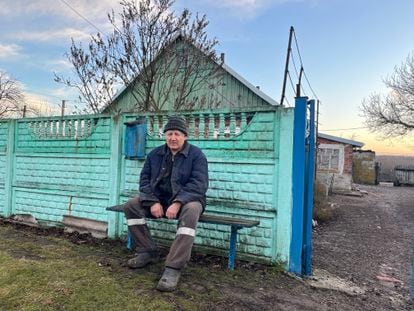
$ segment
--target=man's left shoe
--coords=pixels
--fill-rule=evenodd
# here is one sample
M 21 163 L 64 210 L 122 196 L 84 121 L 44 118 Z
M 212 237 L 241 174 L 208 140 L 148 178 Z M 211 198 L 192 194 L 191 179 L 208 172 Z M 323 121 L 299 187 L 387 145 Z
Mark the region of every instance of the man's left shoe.
M 127 265 L 130 268 L 134 269 L 138 268 L 142 268 L 151 263 L 157 263 L 160 259 L 160 257 L 158 251 L 152 251 L 148 252 L 145 252 L 137 254 L 137 256 L 133 258 L 128 260 Z
M 163 274 L 158 283 L 156 289 L 163 292 L 170 292 L 176 290 L 180 278 L 181 272 L 182 271 L 166 267 Z

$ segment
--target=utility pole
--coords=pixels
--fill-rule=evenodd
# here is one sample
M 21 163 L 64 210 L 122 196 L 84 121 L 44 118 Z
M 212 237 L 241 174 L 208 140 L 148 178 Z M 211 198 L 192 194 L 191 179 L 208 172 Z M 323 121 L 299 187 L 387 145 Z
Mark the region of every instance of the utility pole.
M 65 109 L 65 102 L 67 101 L 63 100 L 62 99 L 61 112 L 61 117 L 64 117 Z
M 290 58 L 291 50 L 291 46 L 294 29 L 292 25 L 290 28 L 290 31 L 288 45 L 286 60 L 284 77 L 281 97 L 280 104 L 281 105 L 283 106 L 283 102 L 285 97 L 286 84 L 287 80 L 289 62 Z
M 301 95 L 301 81 L 303 73 L 304 69 L 303 71 L 303 66 L 301 66 L 299 77 L 299 80 L 297 84 L 296 85 L 296 97 L 300 97 Z
M 25 104 L 23 107 L 23 113 L 22 111 L 23 117 L 24 119 L 26 117 L 26 113 L 27 107 Z

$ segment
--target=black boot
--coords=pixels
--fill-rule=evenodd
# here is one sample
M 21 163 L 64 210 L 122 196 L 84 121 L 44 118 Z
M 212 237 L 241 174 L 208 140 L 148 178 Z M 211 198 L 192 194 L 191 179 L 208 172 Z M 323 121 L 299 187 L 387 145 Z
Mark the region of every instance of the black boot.
M 127 265 L 129 268 L 133 268 L 133 269 L 137 268 L 141 268 L 151 263 L 155 263 L 159 261 L 160 257 L 158 251 L 152 251 L 150 252 L 146 252 L 138 253 L 137 256 L 129 260 L 128 259 Z
M 182 271 L 166 267 L 162 276 L 157 285 L 156 289 L 163 292 L 168 292 L 176 290 L 179 280 Z

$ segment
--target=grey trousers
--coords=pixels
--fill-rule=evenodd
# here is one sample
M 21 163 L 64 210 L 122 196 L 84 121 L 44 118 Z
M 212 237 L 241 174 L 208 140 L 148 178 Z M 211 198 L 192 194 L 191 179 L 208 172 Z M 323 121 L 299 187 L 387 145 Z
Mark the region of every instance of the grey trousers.
M 194 242 L 197 223 L 202 211 L 202 206 L 200 202 L 189 202 L 181 207 L 178 216 L 177 232 L 166 259 L 165 266 L 176 269 L 182 269 L 189 260 L 191 256 L 191 250 Z M 156 252 L 157 248 L 146 223 L 146 218 L 154 218 L 151 214 L 149 206 L 143 206 L 138 198 L 133 198 L 125 203 L 125 214 L 129 231 L 132 237 L 132 243 L 133 247 L 137 253 L 148 252 Z

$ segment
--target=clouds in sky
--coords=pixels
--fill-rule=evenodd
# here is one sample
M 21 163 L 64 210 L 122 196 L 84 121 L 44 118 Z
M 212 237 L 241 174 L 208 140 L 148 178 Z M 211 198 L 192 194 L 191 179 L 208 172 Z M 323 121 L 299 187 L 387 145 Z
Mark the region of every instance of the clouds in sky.
M 112 8 L 117 6 L 117 1 L 109 0 L 91 0 L 87 1 L 79 0 L 16 0 L 14 1 L 5 1 L 0 7 L 0 18 L 14 27 L 8 27 L 8 34 L 4 34 L 6 30 L 0 31 L 5 36 L 19 40 L 46 41 L 65 38 L 67 41 L 71 36 L 77 40 L 84 40 L 89 38 L 89 34 L 98 32 L 96 28 L 106 32 L 109 28 L 109 23 L 107 18 L 107 14 Z M 20 20 L 20 23 L 16 23 L 15 20 Z
M 235 15 L 242 19 L 246 18 L 250 19 L 256 17 L 267 8 L 274 6 L 290 3 L 304 2 L 306 0 L 200 0 L 206 5 L 215 8 L 230 9 L 230 14 Z M 310 0 L 314 2 L 318 0 Z
M 20 55 L 21 48 L 22 47 L 16 44 L 0 44 L 0 59 L 7 58 L 12 58 Z
M 106 18 L 107 11 L 118 3 L 118 1 L 108 0 L 91 0 L 87 1 L 81 0 L 59 0 L 61 1 L 53 0 L 17 0 L 13 1 L 4 1 L 0 7 L 0 16 L 11 16 L 34 15 L 41 16 L 48 15 L 49 17 L 56 16 L 62 18 L 75 20 L 80 18 L 69 7 L 69 6 L 75 9 L 79 13 L 85 16 L 94 17 L 101 17 Z
M 88 40 L 90 34 L 97 32 L 97 28 L 103 32 L 109 31 L 111 27 L 107 18 L 107 14 L 110 10 L 119 8 L 119 1 L 109 0 L 17 0 L 13 1 L 4 1 L 0 7 L 0 18 L 15 26 L 8 29 L 8 34 L 3 35 L 10 39 L 28 41 L 38 41 L 42 42 L 65 39 L 65 41 L 72 37 L 78 41 Z M 247 18 L 250 19 L 255 17 L 269 7 L 292 2 L 303 2 L 306 0 L 200 0 L 200 4 L 206 9 L 229 9 L 229 13 L 234 16 L 241 19 Z M 18 23 L 11 22 L 17 19 L 23 20 L 20 27 Z M 48 21 L 54 20 L 52 29 Z M 175 3 L 180 4 L 181 0 L 177 0 Z
M 67 43 L 69 38 L 74 38 L 81 41 L 90 39 L 90 34 L 80 29 L 72 28 L 63 28 L 61 29 L 56 29 L 45 31 L 31 31 L 33 32 L 23 31 L 14 33 L 11 37 L 17 40 L 28 41 L 38 41 L 43 42 L 60 40 L 64 39 Z

